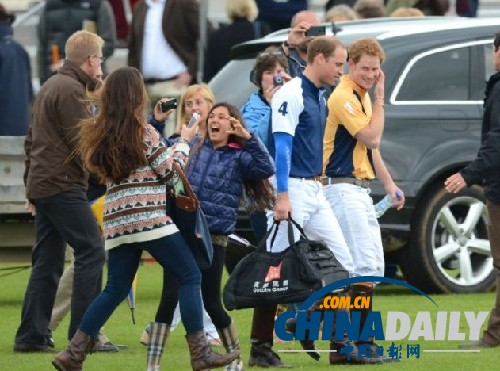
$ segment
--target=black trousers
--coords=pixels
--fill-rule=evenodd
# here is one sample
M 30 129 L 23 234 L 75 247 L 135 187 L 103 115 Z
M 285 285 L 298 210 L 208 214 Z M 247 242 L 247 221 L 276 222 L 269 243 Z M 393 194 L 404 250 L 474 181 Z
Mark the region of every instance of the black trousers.
M 100 231 L 83 191 L 79 190 L 72 190 L 53 196 L 35 200 L 36 212 L 35 222 L 36 234 L 36 241 L 32 253 L 32 270 L 26 290 L 22 310 L 21 322 L 15 338 L 16 342 L 40 344 L 44 344 L 59 281 L 63 271 L 66 243 L 74 248 L 75 266 L 71 308 L 71 320 L 67 338 L 72 339 L 87 308 L 100 292 L 102 283 L 102 270 L 105 258 L 103 242 Z
M 209 269 L 202 271 L 202 276 L 201 291 L 205 309 L 212 320 L 216 328 L 221 329 L 228 327 L 231 323 L 231 319 L 223 307 L 221 297 L 221 282 L 223 270 L 225 254 L 225 248 L 214 244 L 214 251 L 212 265 Z M 155 318 L 155 322 L 165 323 L 171 325 L 178 300 L 179 283 L 164 269 L 163 276 L 163 286 L 161 300 Z

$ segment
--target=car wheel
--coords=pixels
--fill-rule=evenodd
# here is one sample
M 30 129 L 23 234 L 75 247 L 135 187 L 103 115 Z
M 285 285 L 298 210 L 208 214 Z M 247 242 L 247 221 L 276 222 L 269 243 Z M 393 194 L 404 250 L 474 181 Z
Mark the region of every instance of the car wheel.
M 491 289 L 495 279 L 489 241 L 487 232 L 488 220 L 488 214 L 482 189 L 478 187 L 466 189 L 457 194 L 449 194 L 441 185 L 431 190 L 418 204 L 412 226 L 408 253 L 403 258 L 407 261 L 401 265 L 408 282 L 427 292 L 454 292 L 458 293 L 483 292 Z

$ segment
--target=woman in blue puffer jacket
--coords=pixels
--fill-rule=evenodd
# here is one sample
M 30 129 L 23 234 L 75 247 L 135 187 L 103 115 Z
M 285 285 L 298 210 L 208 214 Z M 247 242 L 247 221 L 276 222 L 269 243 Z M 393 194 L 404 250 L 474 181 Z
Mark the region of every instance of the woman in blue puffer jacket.
M 268 178 L 274 174 L 275 169 L 274 164 L 266 148 L 258 137 L 248 131 L 238 108 L 230 104 L 222 102 L 214 105 L 209 113 L 207 123 L 207 136 L 203 138 L 199 137 L 191 142 L 192 146 L 191 155 L 186 170 L 187 177 L 200 202 L 201 208 L 206 216 L 214 247 L 213 263 L 209 269 L 202 271 L 202 294 L 205 308 L 212 320 L 227 351 L 239 349 L 239 343 L 234 324 L 222 305 L 221 298 L 221 283 L 225 253 L 229 234 L 234 233 L 240 201 L 244 191 L 252 209 L 257 210 L 273 209 L 274 193 Z M 161 303 L 156 317 L 164 319 L 166 326 L 170 326 L 177 303 L 179 285 L 165 271 Z M 164 342 L 155 344 L 155 336 L 150 336 L 150 342 L 148 346 L 148 353 L 163 350 Z M 231 364 L 227 366 L 227 370 L 244 370 L 240 357 Z

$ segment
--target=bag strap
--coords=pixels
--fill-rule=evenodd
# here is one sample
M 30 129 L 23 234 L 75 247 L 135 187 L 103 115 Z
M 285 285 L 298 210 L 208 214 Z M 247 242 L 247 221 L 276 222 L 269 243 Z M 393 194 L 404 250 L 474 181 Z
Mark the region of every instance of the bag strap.
M 199 201 L 186 177 L 184 172 L 178 163 L 174 162 L 173 163 L 173 169 L 177 172 L 178 176 L 182 183 L 184 188 L 184 191 L 188 197 L 192 200 L 196 207 L 199 207 Z
M 267 240 L 273 231 L 274 231 L 273 235 L 271 239 L 270 248 L 272 251 L 272 246 L 276 237 L 278 230 L 278 228 L 280 221 L 274 220 L 273 224 L 271 226 L 266 232 L 260 241 L 257 247 L 257 250 L 264 251 L 266 250 L 266 244 Z
M 270 250 L 272 253 L 272 248 L 274 244 L 277 234 L 279 225 L 281 221 L 275 219 L 270 228 L 266 232 L 262 239 L 260 241 L 258 245 L 257 250 L 264 251 L 266 247 L 266 243 L 269 237 L 272 233 L 270 244 Z M 295 241 L 293 226 L 295 226 L 299 232 L 301 237 L 305 239 L 308 239 L 303 229 L 296 221 L 292 219 L 290 214 L 287 220 L 288 228 L 288 238 L 289 246 L 296 242 Z
M 297 223 L 289 214 L 288 222 L 288 226 L 289 240 L 290 242 L 290 237 L 291 235 L 291 240 L 294 242 L 293 230 L 292 225 L 296 227 L 299 232 L 301 237 L 305 239 L 308 239 L 303 229 L 300 225 L 301 224 Z

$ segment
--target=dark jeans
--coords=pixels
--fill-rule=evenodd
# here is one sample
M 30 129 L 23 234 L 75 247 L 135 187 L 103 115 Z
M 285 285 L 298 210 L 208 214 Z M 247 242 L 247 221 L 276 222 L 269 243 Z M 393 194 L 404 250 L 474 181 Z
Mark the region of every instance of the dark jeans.
M 73 336 L 85 311 L 101 290 L 102 280 L 102 269 L 104 262 L 104 249 L 101 234 L 83 191 L 79 190 L 73 190 L 50 197 L 37 199 L 35 203 L 36 209 L 35 225 L 36 231 L 36 242 L 33 248 L 32 257 L 32 270 L 26 290 L 22 310 L 21 322 L 15 338 L 16 342 L 40 344 L 44 343 L 53 307 L 58 284 L 63 271 L 66 243 L 74 248 L 75 265 L 71 309 L 71 320 L 68 333 L 69 339 Z
M 202 271 L 201 290 L 205 309 L 212 320 L 216 328 L 220 329 L 228 327 L 231 323 L 231 319 L 222 306 L 221 297 L 221 283 L 225 252 L 225 248 L 218 245 L 214 245 L 214 251 L 212 265 L 209 269 Z M 179 286 L 176 279 L 168 272 L 164 270 L 164 275 L 162 295 L 155 319 L 156 322 L 171 324 L 177 302 L 180 297 Z M 187 325 L 183 318 L 184 327 Z
M 106 286 L 102 293 L 96 298 L 83 317 L 80 328 L 86 334 L 95 338 L 102 327 L 120 303 L 126 298 L 132 283 L 140 261 L 142 250 L 148 251 L 164 269 L 164 271 L 169 271 L 180 283 L 179 296 L 181 316 L 187 333 L 191 333 L 203 330 L 202 308 L 200 292 L 201 274 L 193 256 L 179 232 L 159 239 L 137 243 L 124 244 L 110 250 L 108 257 L 108 277 Z

